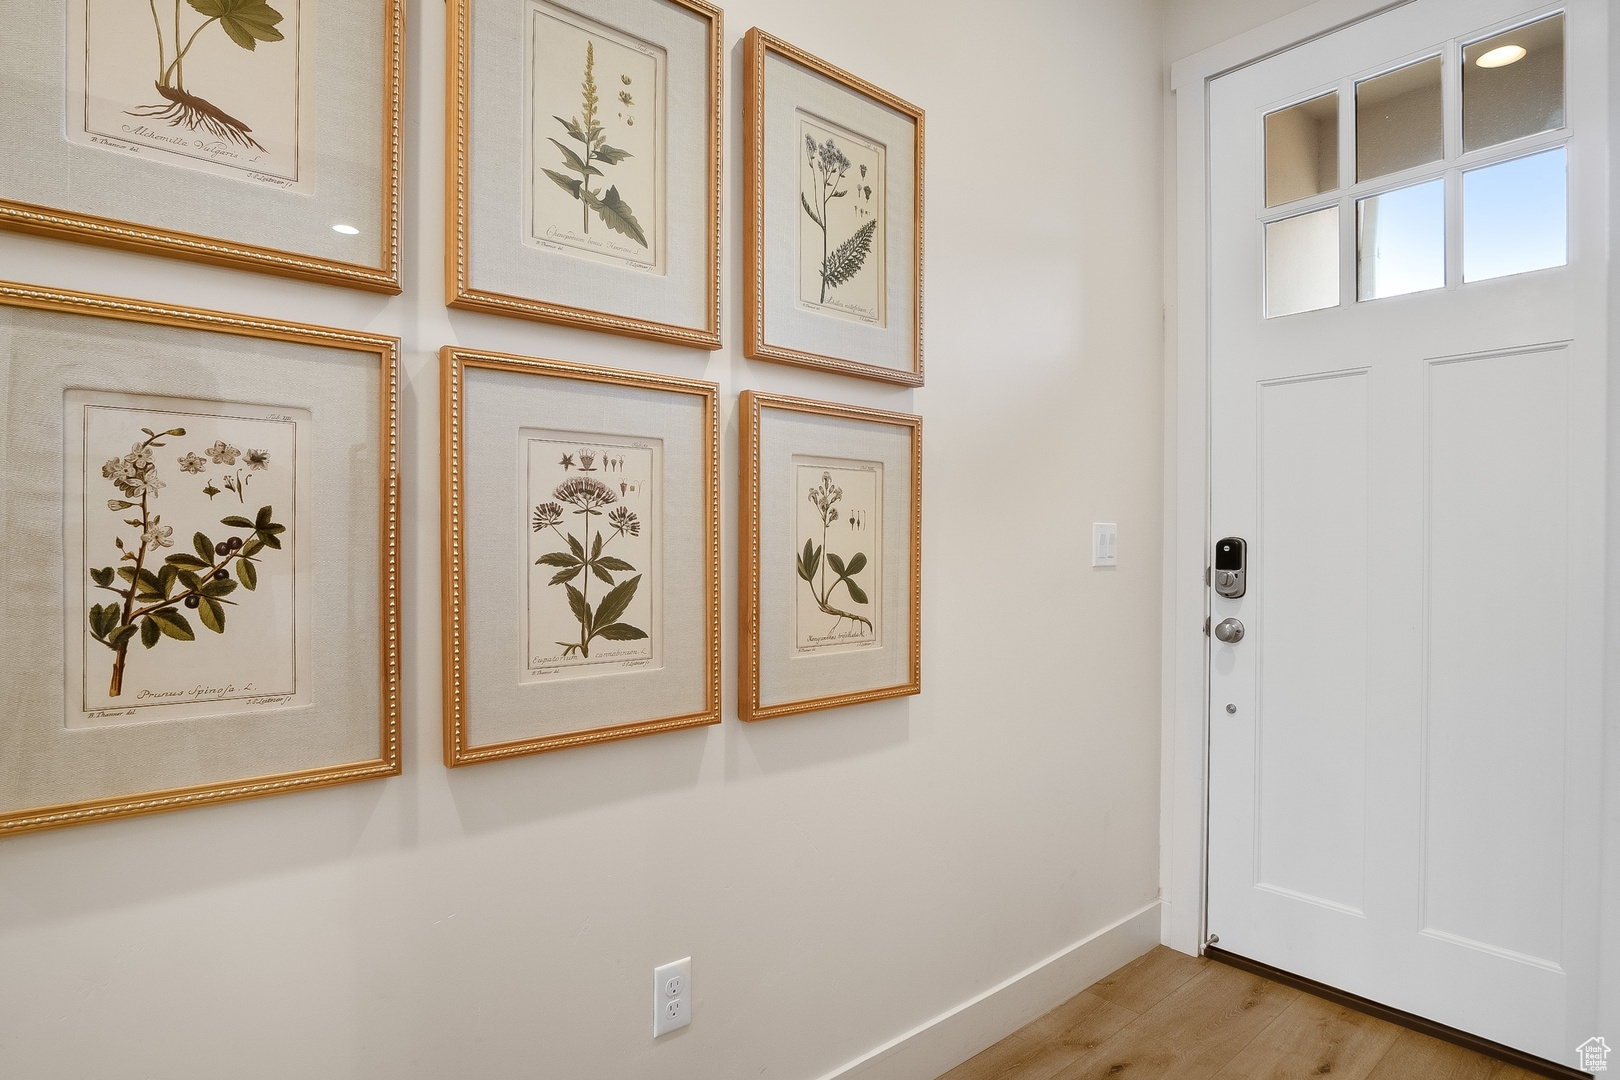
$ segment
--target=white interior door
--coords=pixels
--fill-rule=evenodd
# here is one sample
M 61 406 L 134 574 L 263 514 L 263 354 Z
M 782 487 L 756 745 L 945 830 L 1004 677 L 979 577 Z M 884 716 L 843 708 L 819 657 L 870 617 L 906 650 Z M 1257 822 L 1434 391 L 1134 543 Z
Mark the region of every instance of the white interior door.
M 1210 643 L 1209 928 L 1224 949 L 1563 1063 L 1594 1021 L 1603 587 L 1606 2 L 1529 7 L 1524 0 L 1418 0 L 1214 80 L 1210 85 L 1212 536 L 1247 540 L 1246 596 L 1211 596 L 1212 622 L 1241 621 L 1242 640 Z

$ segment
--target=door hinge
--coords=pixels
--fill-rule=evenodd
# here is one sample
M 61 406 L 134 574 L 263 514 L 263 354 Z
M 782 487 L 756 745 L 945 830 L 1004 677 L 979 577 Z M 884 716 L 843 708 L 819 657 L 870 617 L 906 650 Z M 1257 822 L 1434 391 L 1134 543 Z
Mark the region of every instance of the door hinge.
M 1212 581 L 1212 568 L 1206 564 L 1205 577 L 1205 586 L 1207 587 L 1211 585 Z
M 1207 615 L 1203 623 L 1203 633 L 1207 638 L 1211 632 L 1211 620 Z

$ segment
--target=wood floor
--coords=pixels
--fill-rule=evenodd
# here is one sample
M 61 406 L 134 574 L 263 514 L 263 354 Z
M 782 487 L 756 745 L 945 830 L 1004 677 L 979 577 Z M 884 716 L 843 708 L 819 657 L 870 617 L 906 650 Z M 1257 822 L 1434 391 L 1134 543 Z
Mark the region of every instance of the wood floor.
M 1325 1001 L 1258 976 L 1203 958 L 1194 958 L 1160 946 L 946 1074 L 940 1080 L 1282 1080 L 1329 1077 L 1333 1080 L 1536 1080 L 1534 1074 Z

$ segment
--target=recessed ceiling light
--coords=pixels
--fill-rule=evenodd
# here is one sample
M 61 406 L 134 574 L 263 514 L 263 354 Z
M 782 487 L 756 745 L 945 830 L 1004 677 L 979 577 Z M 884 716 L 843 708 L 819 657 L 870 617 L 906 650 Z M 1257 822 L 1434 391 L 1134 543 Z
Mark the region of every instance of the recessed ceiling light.
M 355 235 L 359 234 L 360 230 L 352 225 L 344 224 L 336 224 L 332 226 L 333 231 L 337 232 L 344 235 Z
M 1496 68 L 1510 65 L 1522 59 L 1526 54 L 1526 49 L 1517 45 L 1504 45 L 1487 51 L 1476 60 L 1477 67 L 1486 68 Z

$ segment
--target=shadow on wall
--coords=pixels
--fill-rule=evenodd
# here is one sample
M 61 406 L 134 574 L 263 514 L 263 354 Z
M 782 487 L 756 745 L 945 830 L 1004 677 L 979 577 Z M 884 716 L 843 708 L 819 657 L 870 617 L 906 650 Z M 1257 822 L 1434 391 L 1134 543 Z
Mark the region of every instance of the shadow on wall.
M 83 918 L 296 873 L 319 866 L 353 861 L 368 830 L 376 824 L 390 785 L 403 782 L 396 779 L 281 795 L 272 800 L 253 799 L 166 814 L 7 837 L 0 872 L 5 887 L 0 896 L 0 921 L 11 931 Z M 265 812 L 272 801 L 277 812 Z
M 732 780 L 779 774 L 887 750 L 905 744 L 910 738 L 911 712 L 916 698 L 902 698 L 735 725 L 726 743 L 726 778 Z
M 888 701 L 743 725 L 729 711 L 723 724 L 495 762 L 449 771 L 448 783 L 458 821 L 467 835 L 488 834 L 700 786 L 704 758 L 714 740 L 723 740 L 726 781 L 777 774 L 877 752 L 906 743 L 910 729 L 910 701 Z
M 448 770 L 448 785 L 456 816 L 466 835 L 480 835 L 531 825 L 548 819 L 585 813 L 601 807 L 694 787 L 698 783 L 708 740 L 722 733 L 713 725 L 522 757 Z
M 0 915 L 12 930 L 53 924 L 298 873 L 317 867 L 421 845 L 413 825 L 420 808 L 423 761 L 399 778 L 279 796 L 271 814 L 264 800 L 248 800 L 192 811 L 16 836 L 6 841 Z M 711 739 L 723 739 L 726 781 L 779 774 L 876 753 L 902 745 L 909 740 L 912 699 L 880 702 L 744 725 L 730 712 L 724 724 L 446 771 L 453 811 L 465 836 L 485 835 L 698 786 Z

